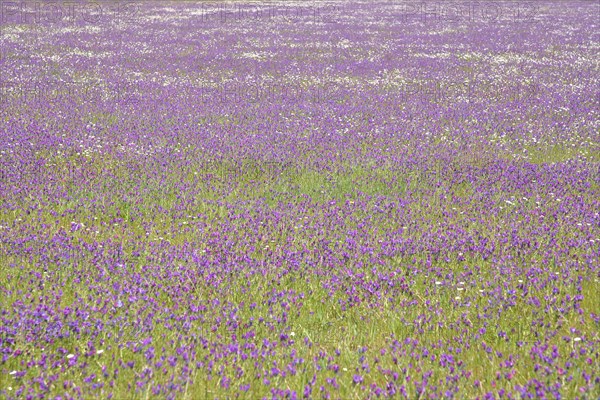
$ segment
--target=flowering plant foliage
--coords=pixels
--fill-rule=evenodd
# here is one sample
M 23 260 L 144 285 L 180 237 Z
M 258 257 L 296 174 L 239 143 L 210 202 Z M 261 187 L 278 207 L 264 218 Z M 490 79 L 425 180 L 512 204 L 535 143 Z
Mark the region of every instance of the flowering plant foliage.
M 590 1 L 330 2 L 87 2 L 0 2 L 0 397 L 21 398 L 327 398 L 596 398 L 600 392 L 600 130 L 598 86 L 598 3 Z

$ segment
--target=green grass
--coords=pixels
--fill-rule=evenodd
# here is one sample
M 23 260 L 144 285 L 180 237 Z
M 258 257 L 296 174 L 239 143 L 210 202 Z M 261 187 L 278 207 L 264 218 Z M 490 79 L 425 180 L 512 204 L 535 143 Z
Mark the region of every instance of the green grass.
M 286 265 L 266 271 L 248 270 L 241 264 L 237 273 L 221 275 L 218 284 L 210 285 L 200 276 L 171 276 L 179 267 L 164 265 L 160 250 L 154 248 L 163 236 L 169 247 L 192 243 L 198 251 L 209 249 L 209 238 L 229 217 L 229 210 L 215 201 L 242 202 L 252 209 L 258 200 L 275 211 L 284 201 L 297 202 L 306 195 L 319 205 L 334 200 L 359 202 L 367 196 L 410 197 L 417 200 L 406 206 L 407 221 L 397 221 L 385 214 L 373 214 L 369 204 L 357 208 L 346 216 L 344 230 L 356 229 L 361 220 L 371 218 L 372 237 L 418 220 L 430 227 L 447 222 L 444 213 L 456 208 L 452 222 L 487 235 L 497 234 L 492 228 L 515 220 L 510 211 L 500 213 L 486 226 L 467 207 L 477 188 L 464 181 L 436 191 L 431 188 L 432 176 L 416 168 L 400 176 L 390 169 L 340 163 L 331 173 L 292 164 L 264 164 L 257 160 L 202 163 L 183 170 L 173 169 L 166 180 L 146 174 L 147 166 L 132 164 L 114 157 L 92 158 L 81 167 L 82 156 L 49 156 L 52 174 L 60 178 L 70 197 L 65 200 L 44 195 L 22 199 L 20 210 L 1 209 L 0 224 L 6 227 L 21 217 L 20 226 L 48 225 L 47 239 L 63 230 L 74 244 L 105 243 L 109 239 L 122 247 L 122 258 L 128 260 L 130 272 L 109 272 L 116 262 L 99 269 L 91 254 L 78 251 L 76 262 L 68 261 L 63 253 L 51 249 L 48 274 L 36 279 L 42 259 L 37 254 L 48 242 L 37 242 L 31 257 L 3 242 L 0 276 L 2 310 L 10 310 L 19 300 L 29 305 L 76 308 L 86 303 L 90 295 L 117 293 L 110 285 L 132 279 L 132 274 L 141 274 L 150 302 L 120 298 L 127 305 L 104 316 L 100 303 L 88 318 L 105 322 L 103 327 L 42 344 L 31 337 L 32 329 L 16 333 L 13 349 L 26 356 L 10 357 L 1 367 L 2 371 L 22 370 L 21 361 L 63 348 L 68 353 L 87 352 L 89 340 L 104 353 L 85 357 L 87 368 L 66 368 L 66 359 L 40 373 L 46 379 L 57 373 L 61 379 L 51 384 L 49 395 L 74 394 L 71 388 L 63 389 L 64 380 L 86 388 L 87 395 L 105 397 L 110 391 L 118 398 L 153 398 L 149 384 L 138 392 L 127 385 L 146 378 L 154 384 L 166 384 L 187 376 L 181 398 L 235 397 L 241 384 L 251 384 L 251 390 L 238 396 L 247 399 L 271 395 L 268 389 L 257 376 L 274 367 L 287 368 L 292 350 L 305 361 L 295 366 L 297 374 L 270 378 L 272 385 L 301 391 L 320 365 L 316 386 L 326 386 L 336 398 L 363 398 L 366 392 L 351 382 L 354 374 L 360 373 L 366 380 L 384 387 L 391 378 L 378 372 L 377 367 L 398 371 L 412 364 L 407 374 L 415 380 L 430 370 L 430 381 L 442 384 L 452 372 L 438 362 L 454 343 L 463 341 L 463 353 L 453 355 L 464 363 L 454 373 L 467 373 L 481 384 L 461 387 L 461 396 L 472 398 L 501 387 L 510 390 L 540 376 L 533 372 L 536 361 L 527 354 L 538 340 L 557 346 L 562 355 L 578 346 L 592 350 L 599 333 L 589 314 L 600 308 L 598 282 L 586 278 L 581 285 L 583 315 L 558 310 L 566 295 L 576 293 L 575 273 L 556 265 L 540 271 L 537 277 L 544 285 L 529 285 L 529 294 L 521 294 L 516 276 L 505 276 L 491 260 L 449 253 L 433 261 L 428 273 L 425 265 L 430 255 L 424 252 L 384 259 L 375 272 L 403 277 L 407 286 L 381 290 L 381 300 L 360 287 L 362 280 L 375 279 L 368 254 L 351 258 L 354 273 L 364 272 L 364 278 L 349 277 L 337 270 L 340 280 L 334 283 L 320 263 L 282 272 Z M 294 343 L 280 344 L 262 359 L 241 358 L 244 351 L 226 356 L 227 360 L 214 364 L 233 380 L 229 388 L 221 387 L 222 377 L 192 366 L 188 376 L 179 362 L 175 367 L 155 368 L 151 377 L 141 378 L 147 363 L 143 352 L 133 352 L 134 343 L 151 336 L 155 348 L 173 355 L 182 346 L 196 350 L 196 361 L 212 354 L 210 349 L 234 334 L 241 336 L 252 318 L 255 337 L 238 341 L 260 348 L 263 339 L 278 342 L 280 333 L 293 334 Z M 264 244 L 275 250 L 289 238 L 298 247 L 313 248 L 320 243 L 310 224 L 327 219 L 325 211 L 313 208 L 310 215 L 288 216 L 279 223 L 258 229 L 264 238 L 249 255 L 255 260 L 271 260 Z M 121 372 L 114 386 L 95 390 L 82 379 L 93 374 L 102 377 L 104 367 L 111 375 L 117 367 Z M 578 395 L 583 359 L 573 367 L 575 379 L 563 382 L 565 397 Z M 182 304 L 203 306 L 205 310 L 186 322 L 168 319 L 171 313 L 183 315 Z M 542 255 L 520 255 L 507 248 L 524 270 L 543 261 Z M 514 377 L 497 379 L 489 371 L 511 372 L 500 366 L 509 354 L 514 356 Z M 79 187 L 75 178 L 82 168 L 97 172 L 88 189 Z M 435 286 L 448 273 L 465 281 L 464 291 L 453 285 Z M 3 372 L 0 376 L 0 388 L 18 388 L 21 381 Z M 576 327 L 586 341 L 577 344 L 560 339 Z M 132 321 L 153 317 L 156 321 L 151 330 L 140 331 Z M 114 187 L 129 195 L 118 198 L 94 197 Z M 419 340 L 417 346 L 403 344 L 395 351 L 390 350 L 393 339 L 403 343 L 408 338 Z M 414 384 L 402 375 L 409 398 L 418 397 Z M 570 239 L 571 229 L 557 230 L 557 243 Z M 445 190 L 467 203 L 457 204 L 440 196 Z M 232 328 L 225 323 L 234 308 L 239 328 Z M 88 229 L 70 232 L 72 221 L 84 222 Z M 283 292 L 289 311 L 282 304 L 282 297 L 268 302 L 274 292 Z M 348 289 L 356 285 L 358 300 L 349 301 Z M 420 240 L 410 226 L 403 239 Z M 299 229 L 287 230 L 300 222 L 292 217 L 309 217 Z M 194 185 L 195 192 L 181 192 L 180 184 Z M 336 377 L 340 389 L 334 389 L 325 378 Z M 528 302 L 533 295 L 539 299 L 541 307 L 532 307 Z M 42 211 L 28 214 L 22 211 L 33 204 Z M 119 360 L 136 362 L 133 368 L 119 366 Z M 189 215 L 200 218 L 206 229 L 200 229 Z M 445 178 L 440 164 L 435 180 Z M 369 363 L 370 372 L 360 370 L 363 362 Z M 556 270 L 571 278 L 552 277 Z M 43 331 L 50 326 L 48 321 L 35 329 Z M 116 225 L 110 223 L 119 215 L 124 221 Z M 483 343 L 494 350 L 489 354 L 483 352 Z M 554 371 L 546 379 L 561 380 Z M 210 304 L 215 298 L 222 302 L 217 308 Z M 138 257 L 132 255 L 139 247 L 145 247 Z M 205 274 L 219 272 L 214 264 Z M 338 364 L 338 374 L 326 368 Z M 109 308 L 114 307 L 114 298 L 108 296 Z M 477 266 L 476 277 L 466 274 Z M 103 254 L 108 258 L 112 248 L 106 247 Z M 313 363 L 321 352 L 327 357 Z M 205 349 L 197 336 L 209 344 Z M 431 354 L 422 356 L 425 347 Z M 313 346 L 304 345 L 305 337 Z M 242 369 L 242 377 L 233 378 Z

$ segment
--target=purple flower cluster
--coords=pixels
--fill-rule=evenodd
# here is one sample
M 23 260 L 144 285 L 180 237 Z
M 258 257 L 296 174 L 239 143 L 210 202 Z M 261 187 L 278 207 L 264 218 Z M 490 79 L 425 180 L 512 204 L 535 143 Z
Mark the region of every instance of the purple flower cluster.
M 1 2 L 0 41 L 0 395 L 4 398 L 97 398 L 470 398 L 489 399 L 596 398 L 600 392 L 600 115 L 598 92 L 598 4 L 586 1 L 494 2 L 345 2 L 284 3 L 128 2 L 111 3 Z

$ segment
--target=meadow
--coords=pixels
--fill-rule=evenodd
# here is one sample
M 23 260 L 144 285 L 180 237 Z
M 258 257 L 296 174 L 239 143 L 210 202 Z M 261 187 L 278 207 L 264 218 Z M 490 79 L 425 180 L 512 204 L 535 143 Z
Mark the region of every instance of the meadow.
M 401 1 L 238 2 L 146 1 L 63 3 L 57 2 L 0 2 L 0 352 L 0 397 L 11 399 L 377 399 L 600 399 L 600 64 L 599 3 L 592 1 L 405 2 Z

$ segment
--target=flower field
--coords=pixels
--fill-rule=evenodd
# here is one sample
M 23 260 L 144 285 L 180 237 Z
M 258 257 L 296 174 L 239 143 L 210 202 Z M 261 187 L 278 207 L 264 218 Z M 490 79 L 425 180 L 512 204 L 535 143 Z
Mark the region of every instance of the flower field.
M 600 391 L 600 3 L 593 1 L 381 1 L 276 2 L 272 1 L 0 2 L 0 397 L 10 399 L 378 399 L 599 399 Z

